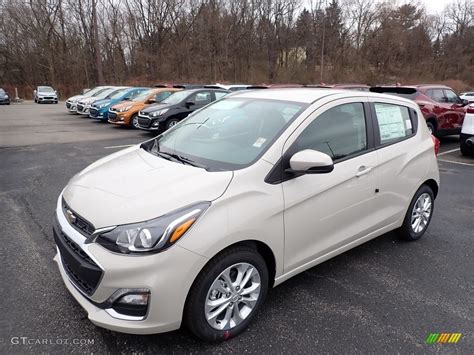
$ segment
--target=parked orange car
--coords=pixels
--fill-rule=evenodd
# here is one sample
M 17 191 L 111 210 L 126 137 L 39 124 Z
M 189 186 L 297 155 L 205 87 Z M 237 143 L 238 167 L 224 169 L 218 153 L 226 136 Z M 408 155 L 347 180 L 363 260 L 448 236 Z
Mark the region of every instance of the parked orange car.
M 155 103 L 159 103 L 174 93 L 182 90 L 177 88 L 153 88 L 136 97 L 132 100 L 122 102 L 111 107 L 108 114 L 108 122 L 113 124 L 137 127 L 138 112 L 147 106 Z

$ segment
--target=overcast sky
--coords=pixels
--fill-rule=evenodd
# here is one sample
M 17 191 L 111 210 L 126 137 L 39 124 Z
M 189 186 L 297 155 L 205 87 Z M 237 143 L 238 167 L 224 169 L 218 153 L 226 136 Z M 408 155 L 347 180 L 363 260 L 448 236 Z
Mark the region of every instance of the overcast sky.
M 422 2 L 426 7 L 429 13 L 438 13 L 444 10 L 445 6 L 453 2 L 453 0 L 422 0 Z

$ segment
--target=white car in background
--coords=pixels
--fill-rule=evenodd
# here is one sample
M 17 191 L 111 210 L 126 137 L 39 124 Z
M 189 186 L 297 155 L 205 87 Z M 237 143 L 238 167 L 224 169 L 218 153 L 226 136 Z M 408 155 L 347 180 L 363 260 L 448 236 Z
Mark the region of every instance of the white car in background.
M 147 334 L 176 330 L 184 323 L 197 336 L 207 341 L 222 341 L 236 336 L 246 328 L 262 305 L 269 289 L 310 268 L 394 229 L 404 239 L 414 241 L 422 237 L 430 223 L 439 186 L 439 175 L 433 140 L 418 105 L 407 99 L 381 94 L 345 90 L 295 89 L 241 91 L 223 98 L 194 113 L 159 136 L 101 159 L 73 177 L 58 198 L 53 230 L 57 251 L 55 258 L 65 285 L 96 325 L 124 333 Z
M 77 113 L 77 103 L 81 100 L 99 95 L 99 94 L 108 89 L 112 88 L 112 86 L 98 86 L 82 94 L 73 96 L 68 98 L 66 101 L 66 106 L 67 110 L 71 113 Z
M 42 103 L 48 103 L 46 102 L 57 104 L 58 102 L 58 94 L 56 90 L 49 86 L 39 86 L 33 91 L 34 101 L 34 102 L 39 104 Z
M 114 86 L 106 89 L 94 96 L 88 97 L 81 99 L 77 102 L 77 113 L 82 115 L 89 116 L 89 112 L 91 107 L 93 103 L 99 100 L 106 99 L 122 90 L 129 88 L 125 86 L 121 87 Z
M 460 148 L 462 155 L 469 156 L 474 154 L 474 103 L 472 103 L 467 106 L 460 137 Z
M 474 91 L 469 91 L 471 92 L 465 92 L 460 94 L 460 98 L 464 100 L 466 100 L 470 103 L 474 103 Z

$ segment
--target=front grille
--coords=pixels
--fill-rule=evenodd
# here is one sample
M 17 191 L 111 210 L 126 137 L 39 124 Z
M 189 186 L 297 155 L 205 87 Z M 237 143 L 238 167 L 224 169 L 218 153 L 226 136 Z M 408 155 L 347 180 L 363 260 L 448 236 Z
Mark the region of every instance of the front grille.
M 62 204 L 63 212 L 66 217 L 66 218 L 72 226 L 82 234 L 87 237 L 91 235 L 95 231 L 95 227 L 92 224 L 72 210 L 66 203 L 64 199 L 62 199 Z M 69 218 L 68 217 L 68 211 L 75 217 L 71 222 Z
M 151 120 L 148 118 L 144 118 L 140 117 L 139 116 L 138 121 L 139 126 L 145 128 L 149 128 L 151 124 Z
M 117 114 L 114 112 L 109 112 L 108 115 L 109 120 L 115 121 L 117 118 Z
M 95 108 L 90 108 L 89 112 L 91 116 L 92 115 L 93 116 L 97 116 L 98 112 L 99 111 Z
M 53 233 L 56 244 L 60 252 L 61 261 L 68 276 L 77 287 L 89 296 L 93 294 L 97 287 L 102 277 L 103 271 L 81 248 L 64 233 L 62 232 L 58 222 L 55 220 L 53 228 Z
M 43 99 L 50 100 L 54 99 L 52 98 L 54 97 L 43 97 Z
M 78 104 L 77 106 L 77 110 L 79 111 L 83 111 L 84 107 L 82 104 Z
M 66 106 L 68 110 L 71 106 L 72 105 L 68 102 L 66 102 Z

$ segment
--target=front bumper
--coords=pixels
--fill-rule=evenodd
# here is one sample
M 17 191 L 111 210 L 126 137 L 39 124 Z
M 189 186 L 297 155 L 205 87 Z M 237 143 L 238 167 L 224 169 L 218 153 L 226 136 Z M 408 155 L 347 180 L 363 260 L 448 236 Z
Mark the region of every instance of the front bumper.
M 98 120 L 107 121 L 108 119 L 108 109 L 100 109 L 93 107 L 92 106 L 89 110 L 89 118 L 98 119 Z
M 58 102 L 58 98 L 54 96 L 48 96 L 46 97 L 37 97 L 37 101 L 40 102 Z
M 160 129 L 160 123 L 157 119 L 153 119 L 149 117 L 145 116 L 139 115 L 138 122 L 138 128 L 143 130 L 150 131 L 156 131 Z
M 77 111 L 75 111 L 79 114 L 88 116 L 89 115 L 89 111 L 91 106 L 87 104 L 80 104 L 78 103 L 76 107 L 77 107 Z
M 129 125 L 130 115 L 128 112 L 124 112 L 112 111 L 109 110 L 108 115 L 108 122 L 113 124 L 120 125 Z
M 176 245 L 161 253 L 144 256 L 129 256 L 112 253 L 96 243 L 85 244 L 85 237 L 70 225 L 62 213 L 61 196 L 58 200 L 56 215 L 60 229 L 67 236 L 102 270 L 102 274 L 95 290 L 88 296 L 70 277 L 63 264 L 63 259 L 59 250 L 54 259 L 57 263 L 63 280 L 68 290 L 86 311 L 90 320 L 96 325 L 116 331 L 133 334 L 148 334 L 164 332 L 180 328 L 185 301 L 189 290 L 196 276 L 208 260 L 201 256 Z M 147 316 L 142 320 L 132 320 L 128 317 L 115 313 L 109 308 L 101 308 L 100 304 L 106 304 L 110 297 L 119 290 L 124 288 L 133 289 L 146 289 L 150 291 Z

